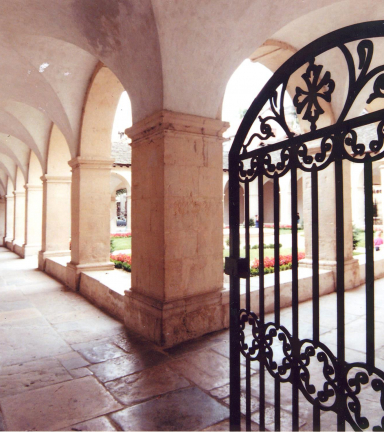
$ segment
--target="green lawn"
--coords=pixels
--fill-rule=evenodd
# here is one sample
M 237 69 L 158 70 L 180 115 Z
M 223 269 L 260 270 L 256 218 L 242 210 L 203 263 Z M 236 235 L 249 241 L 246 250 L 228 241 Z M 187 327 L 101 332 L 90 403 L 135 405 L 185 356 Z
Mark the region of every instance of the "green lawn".
M 113 238 L 112 240 L 115 250 L 120 250 L 131 249 L 131 237 L 125 237 L 123 238 Z

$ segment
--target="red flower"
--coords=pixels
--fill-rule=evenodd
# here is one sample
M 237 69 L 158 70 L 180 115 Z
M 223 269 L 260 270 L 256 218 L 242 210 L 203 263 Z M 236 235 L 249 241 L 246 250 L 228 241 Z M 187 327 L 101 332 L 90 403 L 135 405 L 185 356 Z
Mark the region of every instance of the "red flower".
M 292 255 L 286 255 L 282 256 L 279 256 L 279 266 L 286 265 L 292 263 Z M 273 257 L 265 257 L 264 260 L 264 268 L 268 268 L 276 266 L 275 265 L 275 261 Z M 251 267 L 255 269 L 259 268 L 259 259 L 256 258 L 253 262 L 251 266 Z M 304 259 L 305 257 L 305 253 L 303 252 L 299 252 L 298 255 L 298 260 Z
M 115 261 L 125 262 L 131 265 L 131 255 L 121 253 L 119 254 L 112 254 L 111 253 L 110 258 Z
M 131 233 L 113 233 L 115 234 L 111 234 L 111 238 L 126 238 L 131 237 Z

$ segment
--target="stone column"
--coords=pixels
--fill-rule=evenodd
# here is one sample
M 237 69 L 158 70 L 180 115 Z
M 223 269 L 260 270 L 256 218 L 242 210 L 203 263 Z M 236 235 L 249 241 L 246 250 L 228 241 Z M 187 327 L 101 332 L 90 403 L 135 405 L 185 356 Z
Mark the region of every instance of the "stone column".
M 102 160 L 87 158 L 77 157 L 68 162 L 72 169 L 71 230 L 71 261 L 67 267 L 67 284 L 72 289 L 77 289 L 81 271 L 102 270 L 111 270 L 115 267 L 110 261 L 110 203 L 111 199 L 110 186 L 110 178 L 112 166 L 114 159 Z
M 110 211 L 110 233 L 115 233 L 117 230 L 117 214 L 116 197 L 114 194 L 111 198 Z
M 70 256 L 71 216 L 71 176 L 61 176 L 45 175 L 41 178 L 43 182 L 43 203 L 42 226 L 42 247 L 39 253 L 39 269 L 44 270 L 45 266 L 45 259 L 49 257 L 58 256 Z
M 131 229 L 131 196 L 128 196 L 127 194 L 127 199 L 126 203 L 127 209 L 127 230 L 130 231 Z
M 6 211 L 6 199 L 3 195 L 3 197 L 0 197 L 0 244 L 1 246 L 5 244 L 4 241 L 5 235 L 5 231 Z
M 259 214 L 258 203 L 258 183 L 257 181 L 253 181 L 250 185 L 249 190 L 250 190 L 249 199 L 250 214 L 250 218 L 255 219 L 255 216 Z
M 336 281 L 336 218 L 335 173 L 335 166 L 333 162 L 332 164 L 318 173 L 319 197 L 319 259 L 320 269 L 331 270 L 334 272 Z M 352 221 L 351 190 L 351 162 L 343 160 L 344 231 L 345 288 L 350 289 L 359 285 L 360 281 L 359 263 L 353 256 Z M 301 266 L 312 266 L 312 237 L 311 192 L 311 179 L 309 173 L 303 173 L 303 197 L 305 225 L 304 224 L 305 240 L 306 259 L 300 262 Z
M 6 195 L 5 200 L 6 198 L 6 217 L 5 236 L 3 240 L 4 245 L 5 245 L 8 249 L 13 250 L 13 246 L 14 224 L 14 196 L 13 194 L 11 195 Z
M 15 220 L 14 225 L 14 230 L 13 251 L 22 257 L 22 247 L 25 242 L 25 191 L 15 191 L 14 194 L 15 198 L 14 203 L 15 210 L 14 217 Z
M 43 199 L 43 188 L 42 184 L 39 185 L 25 184 L 26 194 L 25 231 L 25 243 L 23 246 L 23 255 L 24 257 L 37 254 L 41 250 L 42 240 L 42 221 Z
M 222 134 L 229 125 L 218 120 L 167 111 L 161 111 L 135 125 L 126 131 L 132 142 L 132 288 L 126 292 L 125 325 L 160 345 L 170 346 L 228 326 L 228 306 L 223 299 L 223 248 L 222 159 Z
M 292 225 L 291 210 L 291 177 L 290 172 L 283 176 L 280 180 L 279 184 L 280 188 L 280 225 Z M 304 198 L 303 201 L 304 203 Z M 305 215 L 304 218 L 305 220 Z
M 381 183 L 381 213 L 382 219 L 381 224 L 384 225 L 384 165 L 380 165 L 380 169 Z

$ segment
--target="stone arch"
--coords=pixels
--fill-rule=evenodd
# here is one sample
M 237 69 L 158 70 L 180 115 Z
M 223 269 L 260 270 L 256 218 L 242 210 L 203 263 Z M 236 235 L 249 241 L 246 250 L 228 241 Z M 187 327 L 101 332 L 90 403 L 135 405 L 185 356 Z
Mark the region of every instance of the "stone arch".
M 28 169 L 27 179 L 27 183 L 30 184 L 36 185 L 41 184 L 41 178 L 43 174 L 42 168 L 39 160 L 36 154 L 32 151 L 30 151 L 30 155 Z
M 111 70 L 102 64 L 98 64 L 90 84 L 84 105 L 84 112 L 82 122 L 80 143 L 78 155 L 82 157 L 102 158 L 109 158 L 111 154 L 111 137 L 117 106 L 124 89 L 121 83 Z
M 46 174 L 51 175 L 61 176 L 65 176 L 70 175 L 71 171 L 68 162 L 71 158 L 69 147 L 67 143 L 66 139 L 58 127 L 53 123 L 51 130 L 49 142 L 48 146 L 47 159 L 47 165 Z

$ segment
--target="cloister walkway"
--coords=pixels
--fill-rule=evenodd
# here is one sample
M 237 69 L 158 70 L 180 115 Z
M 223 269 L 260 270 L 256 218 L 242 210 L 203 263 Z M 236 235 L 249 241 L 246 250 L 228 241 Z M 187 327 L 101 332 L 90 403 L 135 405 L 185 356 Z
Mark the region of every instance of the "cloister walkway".
M 4 248 L 0 249 L 0 430 L 228 430 L 229 362 L 228 331 L 217 332 L 170 349 L 162 349 L 126 331 L 122 324 L 96 308 L 80 295 L 69 290 L 60 283 L 36 269 L 38 261 L 34 258 L 20 259 L 17 255 Z M 362 323 L 364 312 L 363 288 L 358 288 L 346 294 L 347 360 L 364 360 L 363 350 L 365 346 Z M 321 298 L 321 338 L 331 347 L 335 342 L 335 294 Z M 377 344 L 378 367 L 384 367 L 384 314 L 377 313 Z M 309 336 L 311 331 L 310 302 L 300 304 L 300 337 Z M 290 429 L 290 387 L 282 387 L 282 430 Z M 253 429 L 257 431 L 258 411 L 257 397 L 258 369 L 254 363 L 252 379 L 255 397 L 252 406 Z M 301 410 L 301 430 L 311 430 L 310 405 L 302 399 Z M 325 412 L 322 416 L 323 429 L 335 430 L 335 415 Z M 267 426 L 273 428 L 273 407 L 267 403 Z M 267 377 L 267 402 L 273 397 L 273 381 Z M 289 328 L 290 308 L 282 310 L 282 320 Z M 378 303 L 384 299 L 383 282 L 377 284 Z

